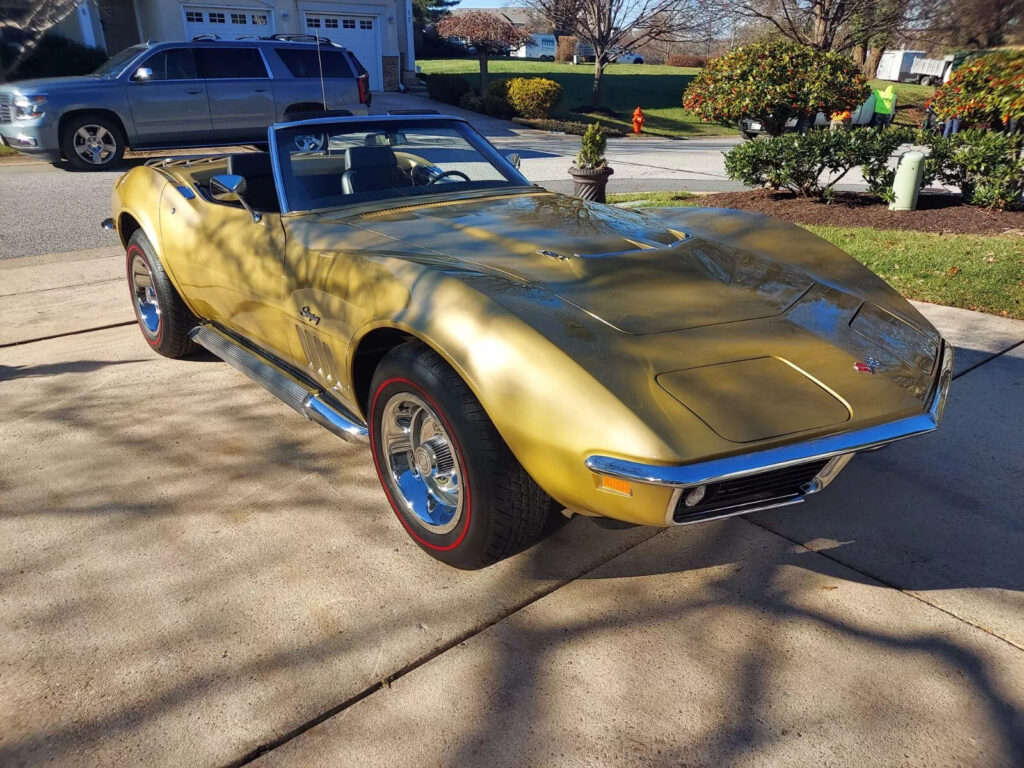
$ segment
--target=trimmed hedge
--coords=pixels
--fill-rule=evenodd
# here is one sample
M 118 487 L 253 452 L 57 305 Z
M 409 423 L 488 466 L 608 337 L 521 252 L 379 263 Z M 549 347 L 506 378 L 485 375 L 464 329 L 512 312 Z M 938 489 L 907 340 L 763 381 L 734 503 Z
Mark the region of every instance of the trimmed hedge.
M 547 118 L 558 101 L 562 92 L 562 86 L 554 81 L 543 78 L 513 78 L 507 81 L 507 100 L 517 115 L 521 117 L 539 119 Z
M 454 105 L 458 105 L 462 97 L 470 91 L 469 83 L 462 76 L 446 74 L 431 74 L 426 77 L 425 82 L 429 97 L 435 100 Z
M 703 68 L 707 63 L 708 59 L 702 56 L 691 54 L 670 54 L 666 62 L 668 66 L 692 68 Z
M 921 187 L 929 185 L 937 179 L 958 186 L 966 203 L 990 208 L 1011 210 L 1024 208 L 1024 161 L 1019 156 L 1024 143 L 1023 136 L 976 131 L 965 131 L 944 139 L 928 133 L 906 129 L 887 130 L 860 129 L 849 131 L 811 131 L 805 135 L 791 134 L 752 141 L 736 146 L 726 154 L 725 165 L 728 176 L 750 186 L 771 186 L 809 197 L 830 198 L 833 186 L 853 168 L 860 167 L 870 192 L 886 200 L 891 200 L 896 165 L 892 162 L 902 146 L 913 145 L 928 148 Z M 826 172 L 830 175 L 826 182 L 819 178 Z
M 579 121 L 565 121 L 554 119 L 532 119 L 515 117 L 511 122 L 534 129 L 583 136 L 588 128 L 595 123 L 587 123 Z M 596 123 L 607 138 L 621 138 L 626 135 L 623 130 L 600 123 Z

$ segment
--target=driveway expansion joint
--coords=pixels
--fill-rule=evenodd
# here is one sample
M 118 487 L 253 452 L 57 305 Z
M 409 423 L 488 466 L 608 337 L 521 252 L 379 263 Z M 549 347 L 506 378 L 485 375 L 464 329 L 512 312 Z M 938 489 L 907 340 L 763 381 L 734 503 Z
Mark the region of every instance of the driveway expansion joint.
M 530 597 L 517 603 L 486 622 L 466 630 L 439 647 L 419 657 L 398 670 L 386 676 L 338 704 L 313 717 L 279 737 L 255 748 L 237 760 L 226 763 L 223 768 L 241 768 L 284 745 L 363 700 L 383 689 L 424 665 L 568 585 L 580 580 L 609 562 L 664 533 L 671 528 L 657 528 L 648 536 L 632 544 L 614 549 L 605 557 L 582 570 L 572 577 L 560 580 Z
M 93 332 L 128 326 L 136 324 L 136 320 L 121 322 L 61 333 L 0 344 L 0 349 L 23 346 L 29 344 L 85 334 Z
M 851 563 L 832 556 L 827 550 L 817 550 L 809 548 L 802 542 L 773 529 L 744 515 L 743 521 L 789 542 L 808 552 L 819 555 L 882 586 L 901 593 L 964 624 L 972 627 L 1002 642 L 1019 651 L 1024 651 L 1023 647 L 1011 640 L 1004 637 L 981 625 L 964 618 L 949 610 L 927 600 L 915 591 L 905 589 Z

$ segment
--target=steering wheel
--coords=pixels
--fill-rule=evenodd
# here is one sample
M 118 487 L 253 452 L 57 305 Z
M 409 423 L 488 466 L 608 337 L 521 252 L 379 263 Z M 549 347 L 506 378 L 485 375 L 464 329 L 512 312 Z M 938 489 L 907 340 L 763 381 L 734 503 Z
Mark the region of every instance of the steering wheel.
M 327 143 L 327 139 L 326 134 L 299 134 L 294 137 L 294 142 L 297 148 L 301 152 L 314 152 L 321 151 Z
M 431 179 L 428 183 L 429 186 L 439 181 L 444 178 L 451 176 L 458 176 L 467 182 L 471 181 L 470 177 L 466 174 L 457 170 L 448 170 L 450 171 L 445 171 Z

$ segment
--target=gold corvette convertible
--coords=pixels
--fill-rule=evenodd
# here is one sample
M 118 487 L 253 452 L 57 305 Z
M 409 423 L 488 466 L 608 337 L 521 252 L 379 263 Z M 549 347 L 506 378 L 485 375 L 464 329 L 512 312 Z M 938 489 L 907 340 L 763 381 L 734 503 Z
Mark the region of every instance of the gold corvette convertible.
M 527 547 L 540 537 L 560 510 L 630 524 L 663 526 L 692 523 L 799 502 L 827 485 L 856 453 L 935 429 L 940 419 L 952 373 L 952 350 L 926 320 L 883 281 L 834 246 L 797 227 L 739 211 L 695 208 L 648 214 L 585 202 L 534 186 L 466 122 L 448 116 L 396 116 L 309 119 L 270 127 L 269 151 L 153 161 L 126 172 L 115 184 L 111 222 L 126 249 L 128 282 L 144 340 L 159 354 L 182 358 L 200 346 L 237 367 L 301 414 L 348 440 L 368 440 L 384 493 L 409 535 L 429 554 L 457 567 L 478 568 Z

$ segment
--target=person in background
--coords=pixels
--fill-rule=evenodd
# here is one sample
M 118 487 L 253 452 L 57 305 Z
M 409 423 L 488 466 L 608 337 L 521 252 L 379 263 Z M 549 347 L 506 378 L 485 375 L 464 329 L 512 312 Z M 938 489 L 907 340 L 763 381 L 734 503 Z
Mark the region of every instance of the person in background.
M 947 117 L 944 123 L 942 137 L 947 138 L 959 131 L 960 123 L 960 117 L 955 115 Z
M 884 90 L 872 89 L 875 97 L 874 112 L 870 125 L 884 128 L 892 123 L 896 107 L 897 97 L 893 85 L 889 85 Z

